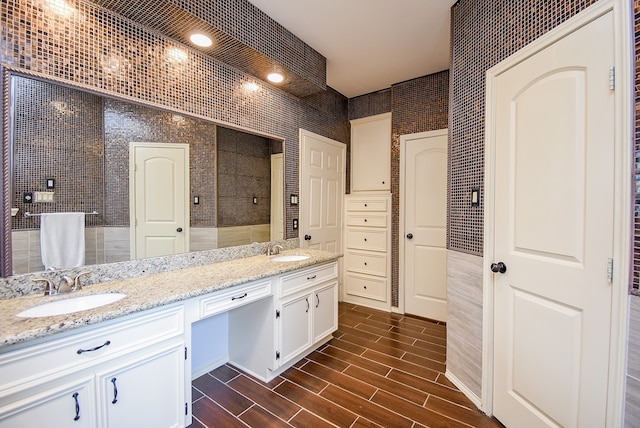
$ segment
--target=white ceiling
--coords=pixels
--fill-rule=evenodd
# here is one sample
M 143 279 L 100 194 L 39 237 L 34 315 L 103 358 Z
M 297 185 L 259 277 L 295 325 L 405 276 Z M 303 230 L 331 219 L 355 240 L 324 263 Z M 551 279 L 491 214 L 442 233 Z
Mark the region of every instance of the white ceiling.
M 253 4 L 327 58 L 327 84 L 349 98 L 387 88 L 396 83 L 444 70 L 449 68 L 450 7 L 457 0 L 248 0 Z

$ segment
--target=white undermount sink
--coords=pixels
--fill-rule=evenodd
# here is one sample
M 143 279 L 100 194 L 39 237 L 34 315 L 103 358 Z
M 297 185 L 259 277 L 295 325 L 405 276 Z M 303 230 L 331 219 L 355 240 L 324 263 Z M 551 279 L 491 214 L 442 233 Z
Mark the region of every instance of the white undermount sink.
M 23 311 L 17 314 L 18 317 L 27 318 L 31 318 L 44 317 L 72 313 L 95 308 L 116 302 L 126 297 L 126 294 L 118 293 L 104 293 L 100 294 L 94 294 L 68 298 L 39 305 Z
M 310 258 L 310 256 L 309 255 L 299 254 L 296 254 L 292 255 L 280 255 L 272 257 L 270 260 L 274 262 L 289 262 L 300 261 L 305 260 Z

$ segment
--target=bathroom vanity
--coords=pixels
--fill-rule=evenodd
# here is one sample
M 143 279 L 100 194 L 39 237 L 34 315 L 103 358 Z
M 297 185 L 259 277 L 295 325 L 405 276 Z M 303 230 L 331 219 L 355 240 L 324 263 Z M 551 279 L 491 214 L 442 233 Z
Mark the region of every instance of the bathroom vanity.
M 118 302 L 82 312 L 41 318 L 18 318 L 15 314 L 31 306 L 68 296 L 16 298 L 2 301 L 0 356 L 0 427 L 36 427 L 45 424 L 57 427 L 181 427 L 191 424 L 191 379 L 228 361 L 264 381 L 269 381 L 330 338 L 337 327 L 337 255 L 319 251 L 304 250 L 311 257 L 301 261 L 274 262 L 265 255 L 90 286 L 77 293 L 123 293 L 128 296 Z

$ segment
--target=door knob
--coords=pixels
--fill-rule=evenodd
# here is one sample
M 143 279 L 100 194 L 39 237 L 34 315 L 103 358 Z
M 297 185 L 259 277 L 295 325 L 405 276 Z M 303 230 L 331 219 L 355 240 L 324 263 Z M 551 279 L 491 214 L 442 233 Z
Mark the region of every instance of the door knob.
M 179 227 L 175 230 L 178 232 L 182 232 L 184 230 L 180 227 Z
M 408 233 L 406 236 L 407 239 L 411 239 L 413 238 L 413 234 L 412 233 Z
M 506 265 L 502 262 L 497 262 L 499 263 L 492 263 L 490 266 L 491 271 L 494 273 L 504 273 L 508 270 L 507 269 Z
M 304 240 L 307 241 L 311 240 L 311 236 L 309 235 L 304 235 Z

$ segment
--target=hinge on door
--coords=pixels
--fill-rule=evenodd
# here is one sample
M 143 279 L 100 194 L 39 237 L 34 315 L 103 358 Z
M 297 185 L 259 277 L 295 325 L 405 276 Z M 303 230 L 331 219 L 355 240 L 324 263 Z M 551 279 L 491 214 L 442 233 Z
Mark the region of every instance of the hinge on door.
M 187 360 L 187 354 L 188 356 L 187 351 L 187 347 L 185 347 L 184 350 L 184 359 Z
M 279 351 L 276 351 L 276 359 L 277 361 L 280 357 L 280 355 Z
M 609 86 L 611 90 L 615 90 L 615 66 L 610 66 L 609 71 Z
M 613 278 L 613 259 L 611 258 L 609 258 L 607 264 L 607 278 L 609 282 L 612 282 Z
M 276 310 L 276 318 L 277 320 L 280 316 L 280 311 L 278 310 Z

